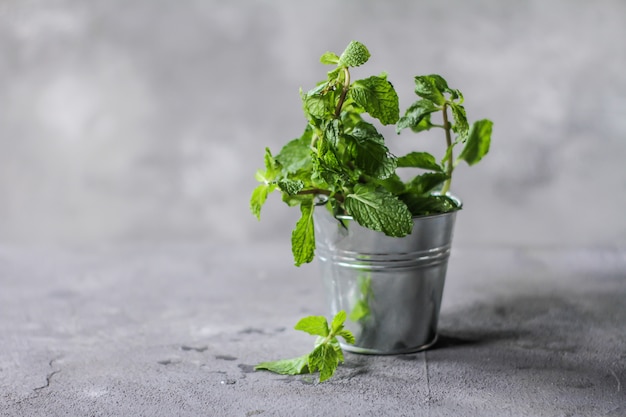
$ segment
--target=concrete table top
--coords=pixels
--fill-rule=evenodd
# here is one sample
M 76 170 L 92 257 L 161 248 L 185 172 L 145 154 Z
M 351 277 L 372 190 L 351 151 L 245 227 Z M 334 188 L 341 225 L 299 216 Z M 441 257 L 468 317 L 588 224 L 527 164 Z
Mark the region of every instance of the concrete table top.
M 314 376 L 288 377 L 252 370 L 257 362 L 298 356 L 311 350 L 313 337 L 291 329 L 302 315 L 325 314 L 323 295 L 316 265 L 293 268 L 287 245 L 222 245 L 189 243 L 82 249 L 60 249 L 4 246 L 0 248 L 0 416 L 388 416 L 626 416 L 626 252 L 615 249 L 541 249 L 489 247 L 453 249 L 440 320 L 440 342 L 430 351 L 398 356 L 365 356 L 346 353 L 346 361 L 332 379 L 320 385 Z

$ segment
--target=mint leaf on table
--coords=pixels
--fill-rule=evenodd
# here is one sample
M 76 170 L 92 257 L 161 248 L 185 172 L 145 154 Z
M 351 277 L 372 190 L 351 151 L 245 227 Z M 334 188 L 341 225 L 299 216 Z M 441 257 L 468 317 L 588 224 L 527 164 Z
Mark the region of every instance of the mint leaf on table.
M 323 382 L 333 376 L 339 364 L 344 362 L 344 356 L 337 337 L 343 338 L 348 343 L 354 343 L 354 337 L 350 331 L 344 329 L 344 323 L 346 319 L 346 313 L 342 310 L 334 317 L 330 326 L 324 316 L 311 316 L 303 318 L 296 324 L 295 329 L 304 331 L 310 334 L 318 336 L 313 350 L 308 354 L 295 358 L 275 361 L 263 362 L 255 366 L 255 370 L 265 370 L 284 375 L 296 375 L 320 371 L 319 382 Z
M 354 192 L 346 196 L 345 205 L 347 211 L 361 226 L 385 233 L 387 236 L 400 237 L 405 236 L 411 233 L 413 225 L 412 216 L 405 204 L 387 190 L 359 184 L 354 187 Z
M 342 310 L 342 311 L 338 312 L 333 319 L 330 327 L 332 331 L 336 333 L 340 331 L 344 328 L 344 323 L 347 317 L 347 313 L 346 312 Z
M 296 226 L 292 233 L 292 249 L 295 265 L 298 266 L 312 261 L 314 257 L 315 245 L 313 218 L 313 209 L 312 200 L 307 203 L 301 203 L 301 217 L 296 224 Z
M 349 96 L 361 107 L 369 114 L 380 121 L 384 125 L 395 124 L 399 118 L 399 98 L 392 84 L 388 81 L 386 76 L 374 76 L 364 79 L 355 81 L 352 85 L 349 91 Z
M 309 373 L 308 368 L 309 355 L 304 355 L 297 358 L 280 360 L 269 362 L 262 362 L 255 366 L 255 370 L 267 370 L 276 373 L 286 375 L 296 375 L 305 373 Z
M 351 331 L 350 331 L 346 329 L 339 330 L 341 331 L 336 332 L 336 336 L 340 336 L 341 337 L 349 344 L 354 344 L 355 342 L 355 338 Z
M 465 146 L 456 160 L 465 160 L 470 165 L 476 164 L 478 162 L 487 154 L 489 150 L 493 123 L 489 120 L 484 119 L 474 122 L 470 128 Z
M 320 373 L 319 382 L 323 382 L 331 377 L 335 372 L 339 362 L 343 362 L 343 358 L 339 356 L 336 347 L 328 343 L 322 343 L 315 348 L 309 355 L 309 360 L 308 364 L 309 368 L 313 373 L 318 369 Z
M 295 325 L 294 329 L 303 331 L 308 333 L 312 335 L 326 337 L 330 332 L 326 318 L 323 316 L 309 316 L 302 319 Z

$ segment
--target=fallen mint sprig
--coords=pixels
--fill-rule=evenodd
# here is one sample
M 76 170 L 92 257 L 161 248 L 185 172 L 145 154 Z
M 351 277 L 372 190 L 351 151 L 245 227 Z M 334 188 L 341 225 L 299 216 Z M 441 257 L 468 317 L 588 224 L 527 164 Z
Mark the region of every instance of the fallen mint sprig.
M 355 340 L 353 334 L 348 330 L 343 328 L 347 315 L 342 309 L 333 319 L 330 326 L 324 316 L 309 316 L 302 319 L 295 325 L 294 329 L 306 332 L 317 337 L 313 351 L 297 358 L 263 362 L 255 366 L 255 370 L 265 370 L 284 375 L 295 375 L 319 372 L 319 382 L 325 381 L 333 376 L 339 364 L 344 362 L 344 356 L 337 337 L 341 337 L 348 343 L 352 344 Z

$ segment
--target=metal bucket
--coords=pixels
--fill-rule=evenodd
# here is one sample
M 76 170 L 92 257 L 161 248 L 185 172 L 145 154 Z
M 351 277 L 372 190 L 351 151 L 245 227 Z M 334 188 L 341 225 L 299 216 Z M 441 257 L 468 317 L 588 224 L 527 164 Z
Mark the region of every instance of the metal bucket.
M 349 315 L 345 325 L 355 336 L 355 345 L 342 344 L 343 348 L 351 352 L 371 354 L 397 354 L 414 352 L 428 348 L 436 342 L 438 320 L 454 226 L 456 211 L 443 214 L 415 217 L 412 234 L 402 238 L 389 237 L 380 232 L 361 227 L 351 217 L 343 216 L 336 218 L 324 207 L 320 206 L 315 209 L 314 218 L 317 254 L 325 287 L 330 314 L 334 315 L 342 309 Z

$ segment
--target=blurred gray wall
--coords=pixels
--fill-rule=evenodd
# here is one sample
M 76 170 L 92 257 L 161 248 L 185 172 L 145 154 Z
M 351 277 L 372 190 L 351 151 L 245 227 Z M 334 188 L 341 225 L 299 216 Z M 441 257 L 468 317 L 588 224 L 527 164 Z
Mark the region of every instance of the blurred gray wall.
M 272 198 L 258 223 L 248 212 L 248 198 L 266 145 L 277 151 L 284 142 L 301 134 L 304 123 L 297 89 L 309 89 L 328 69 L 317 62 L 325 50 L 340 52 L 352 38 L 366 43 L 373 58 L 355 77 L 386 71 L 399 92 L 403 109 L 412 101 L 412 76 L 425 73 L 440 73 L 465 93 L 469 118 L 491 118 L 495 123 L 491 154 L 475 168 L 459 167 L 452 189 L 466 202 L 455 233 L 459 244 L 581 245 L 626 246 L 626 2 L 620 0 L 469 0 L 337 1 L 97 0 L 0 0 L 0 242 L 26 244 L 80 244 L 166 240 L 204 240 L 247 241 L 265 239 L 287 240 L 298 213 Z M 415 137 L 390 134 L 391 148 L 403 150 Z

